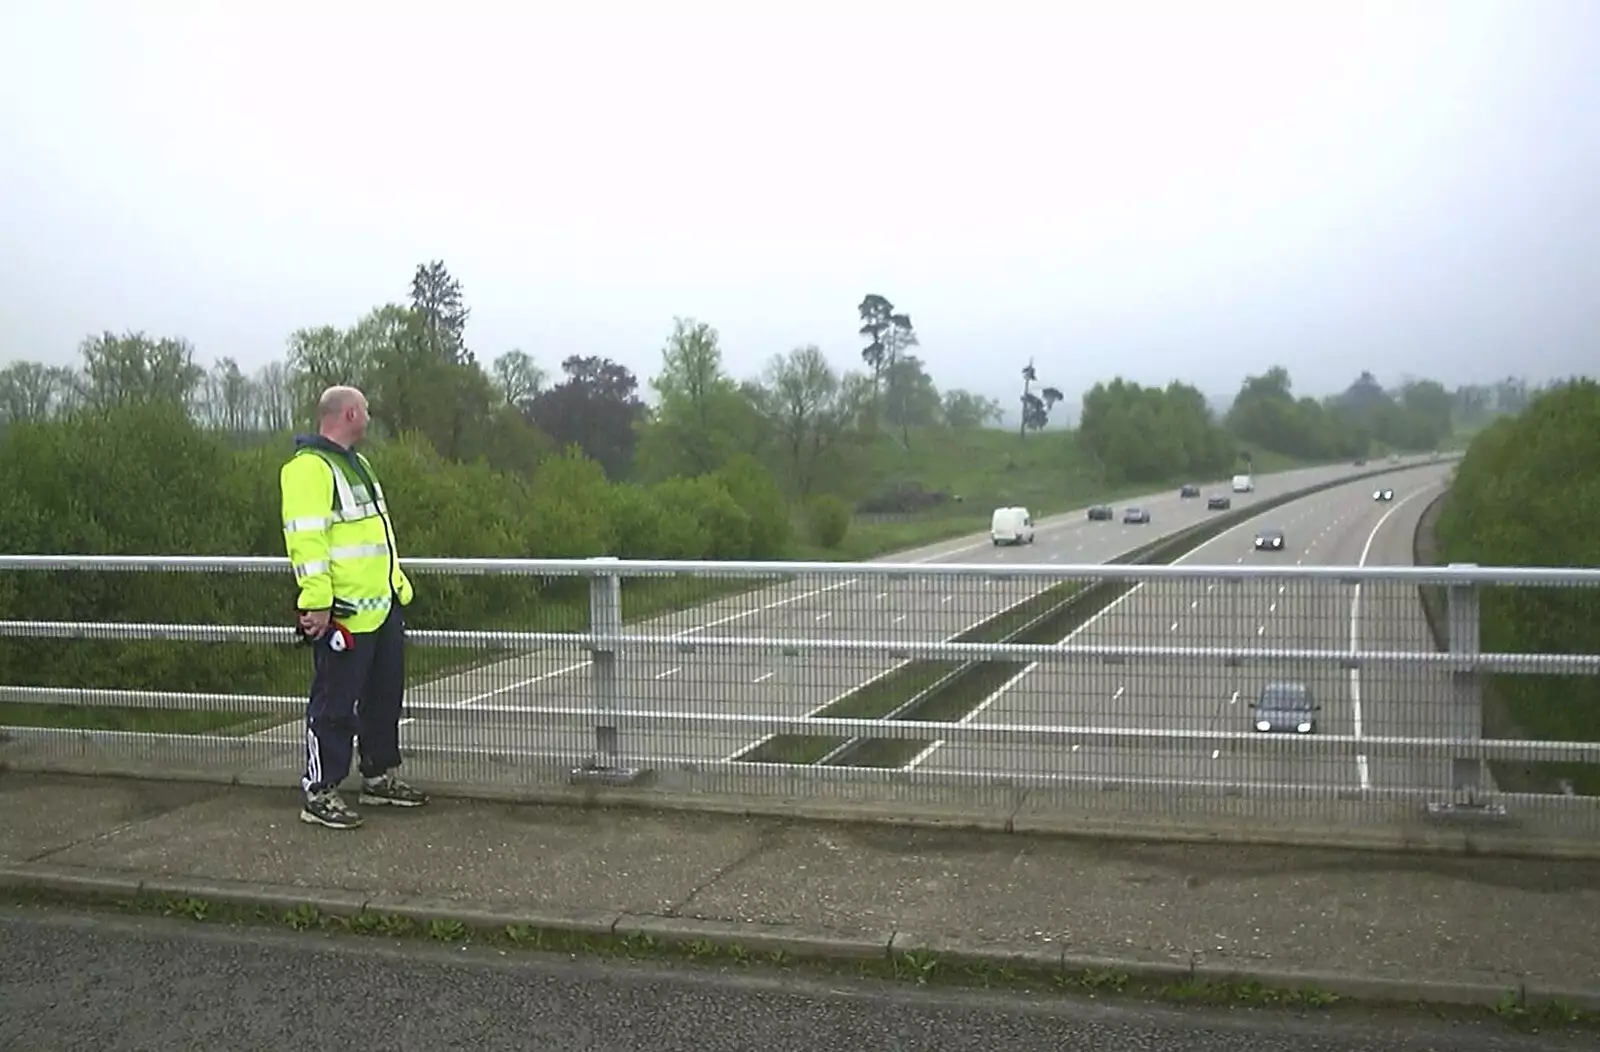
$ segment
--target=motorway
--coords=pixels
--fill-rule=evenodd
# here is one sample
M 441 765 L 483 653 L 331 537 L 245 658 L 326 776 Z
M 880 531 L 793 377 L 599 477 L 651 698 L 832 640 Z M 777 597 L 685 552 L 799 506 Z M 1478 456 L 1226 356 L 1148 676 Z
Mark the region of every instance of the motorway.
M 1252 729 L 1250 702 L 1267 681 L 1295 680 L 1307 683 L 1320 704 L 1319 731 L 1340 735 L 1441 735 L 1464 730 L 1452 707 L 1448 674 L 1431 668 L 1391 666 L 1356 673 L 1325 662 L 1249 662 L 1234 668 L 1219 663 L 1192 666 L 1129 662 L 1033 665 L 986 698 L 968 721 L 1245 732 Z M 1415 588 L 1386 585 L 1355 586 L 1313 581 L 1247 581 L 1236 584 L 1196 580 L 1139 585 L 1061 642 L 1076 645 L 1234 646 L 1350 650 L 1355 634 L 1362 649 L 1433 649 Z M 1193 747 L 1002 746 L 955 743 L 934 745 L 907 765 L 925 771 L 996 770 L 1134 781 L 1161 779 L 1248 784 L 1337 786 L 1343 788 L 1449 788 L 1449 764 L 1266 755 Z M 1410 565 L 1416 524 L 1449 472 L 1448 464 L 1430 466 L 1338 487 L 1247 520 L 1180 559 L 1179 563 L 1299 566 L 1326 565 Z M 1282 551 L 1256 551 L 1252 544 L 1258 528 L 1282 528 L 1286 545 Z M 1375 488 L 1393 488 L 1394 502 L 1374 501 Z
M 594 1052 L 763 1050 L 767 1052 L 855 1052 L 866 1049 L 942 1052 L 1039 1052 L 1091 1048 L 1114 1052 L 1181 1048 L 1189 1052 L 1466 1052 L 1584 1048 L 1589 1035 L 1520 1033 L 1494 1022 L 1452 1022 L 1352 1011 L 1306 1017 L 1282 1011 L 1177 1008 L 1123 1001 L 902 986 L 851 977 L 685 967 L 350 937 L 339 938 L 169 920 L 0 908 L 0 1048 L 31 1052 L 166 1052 L 171 1049 L 351 1049 Z
M 701 637 L 762 637 L 912 640 L 944 640 L 1052 585 L 1056 579 L 966 579 L 917 576 L 897 580 L 812 573 L 791 581 L 627 627 L 630 634 L 668 635 L 686 647 Z M 620 663 L 621 705 L 632 710 L 721 710 L 797 716 L 809 715 L 900 664 L 892 655 L 801 654 L 788 657 L 750 651 L 654 651 L 630 651 Z M 537 709 L 592 704 L 591 662 L 576 648 L 551 648 L 412 688 L 411 699 L 463 709 L 461 717 L 422 716 L 406 728 L 409 744 L 524 749 L 582 756 L 593 744 L 588 726 L 538 716 Z M 1201 499 L 1180 499 L 1174 490 L 1116 503 L 1118 517 L 1110 522 L 1088 522 L 1085 508 L 1039 522 L 1034 545 L 995 548 L 983 535 L 873 560 L 901 564 L 971 563 L 1003 569 L 1009 565 L 1062 565 L 1098 564 L 1220 513 L 1206 511 L 1204 496 L 1228 491 L 1227 479 L 1203 483 Z M 643 741 L 631 737 L 623 746 L 628 755 L 653 759 L 714 760 L 736 755 L 756 743 L 748 734 L 675 734 L 666 728 Z M 1232 494 L 1235 510 L 1289 491 L 1373 469 L 1341 465 L 1257 477 L 1255 494 Z M 1151 525 L 1122 525 L 1119 510 L 1135 503 L 1152 511 Z M 483 712 L 484 705 L 516 707 L 515 714 Z M 1448 463 L 1425 466 L 1436 477 L 1448 470 Z

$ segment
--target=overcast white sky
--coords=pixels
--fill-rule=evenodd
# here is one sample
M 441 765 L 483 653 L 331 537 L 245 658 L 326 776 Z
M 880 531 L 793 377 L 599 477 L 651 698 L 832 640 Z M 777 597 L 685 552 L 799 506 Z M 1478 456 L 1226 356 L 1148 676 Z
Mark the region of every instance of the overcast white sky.
M 1600 341 L 1600 4 L 1591 0 L 1057 3 L 488 3 L 2 0 L 0 25 L 0 356 L 71 363 L 81 337 L 106 328 L 188 336 L 207 361 L 227 353 L 250 369 L 278 355 L 295 327 L 349 323 L 378 302 L 403 298 L 416 263 L 440 257 L 463 283 L 473 315 L 468 338 L 483 359 L 520 346 L 551 370 L 569 353 L 606 354 L 649 376 L 676 313 L 717 325 L 733 372 L 752 375 L 770 355 L 815 341 L 839 364 L 859 364 L 856 303 L 873 290 L 912 314 L 935 379 L 1014 398 L 1015 374 L 1027 357 L 1075 403 L 1082 388 L 1115 372 L 1149 383 L 1180 376 L 1223 395 L 1276 361 L 1289 366 L 1301 389 L 1332 391 L 1367 367 L 1389 382 L 1408 371 L 1458 381 L 1595 372 Z

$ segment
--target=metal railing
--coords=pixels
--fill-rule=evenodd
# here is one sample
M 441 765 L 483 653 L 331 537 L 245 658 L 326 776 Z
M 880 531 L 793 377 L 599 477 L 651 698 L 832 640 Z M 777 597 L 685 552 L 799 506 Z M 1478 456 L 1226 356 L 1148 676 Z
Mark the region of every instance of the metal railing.
M 922 818 L 1090 831 L 1373 843 L 1501 844 L 1527 851 L 1600 854 L 1600 734 L 1574 741 L 1483 738 L 1483 685 L 1489 676 L 1563 685 L 1575 708 L 1599 698 L 1600 653 L 1487 653 L 1480 648 L 1480 603 L 1600 597 L 1600 569 L 1271 565 L 1035 565 L 1023 551 L 991 564 L 761 563 L 588 560 L 405 559 L 420 591 L 415 616 L 458 614 L 477 628 L 410 628 L 412 671 L 403 740 L 409 770 L 438 790 L 533 799 L 583 798 L 864 817 Z M 284 560 L 268 558 L 0 556 L 0 588 L 14 609 L 53 610 L 52 589 L 103 610 L 179 610 L 194 619 L 0 621 L 0 742 L 0 765 L 16 769 L 234 780 L 291 787 L 302 764 L 307 655 L 265 595 L 283 595 Z M 1443 587 L 1448 595 L 1448 647 L 1435 648 L 1418 590 Z M 1312 709 L 1269 703 L 1284 682 L 1306 688 Z M 1517 785 L 1500 784 L 1506 764 L 1518 768 Z M 255 623 L 204 623 L 213 613 Z

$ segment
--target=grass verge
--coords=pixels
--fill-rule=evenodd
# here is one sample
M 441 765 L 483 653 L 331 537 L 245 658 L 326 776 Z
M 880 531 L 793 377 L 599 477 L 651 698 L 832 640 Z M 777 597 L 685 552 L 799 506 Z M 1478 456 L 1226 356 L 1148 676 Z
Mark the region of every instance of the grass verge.
M 883 950 L 882 955 L 829 950 L 824 944 L 809 944 L 805 952 L 749 946 L 724 936 L 660 935 L 643 931 L 595 933 L 546 921 L 460 919 L 431 910 L 327 910 L 307 902 L 288 907 L 144 892 L 69 891 L 13 884 L 0 887 L 0 903 L 30 908 L 79 910 L 354 938 L 367 937 L 494 949 L 504 952 L 549 953 L 829 977 L 847 976 L 927 987 L 998 990 L 1039 995 L 1112 997 L 1190 1005 L 1284 1009 L 1292 1012 L 1389 1009 L 1420 1010 L 1441 1019 L 1496 1019 L 1525 1031 L 1559 1028 L 1585 1032 L 1600 1029 L 1600 1014 L 1557 999 L 1530 999 L 1522 988 L 1506 990 L 1492 1002 L 1478 1005 L 1349 997 L 1316 985 L 1278 985 L 1252 978 L 1204 974 L 1193 967 L 1176 969 L 1025 959 L 977 953 Z
M 1523 740 L 1545 737 L 1557 740 L 1593 740 L 1593 717 L 1562 697 L 1567 713 L 1546 712 L 1552 706 L 1539 704 L 1543 699 L 1525 697 L 1528 681 L 1568 680 L 1562 676 L 1486 675 L 1481 689 L 1482 721 L 1481 732 L 1485 738 Z M 1541 761 L 1490 760 L 1487 765 L 1497 787 L 1504 792 L 1561 795 L 1600 796 L 1600 765 Z M 1413 540 L 1413 562 L 1420 566 L 1441 565 L 1445 561 L 1435 534 L 1435 526 L 1450 497 L 1447 488 L 1421 514 Z M 1449 650 L 1448 594 L 1444 586 L 1419 585 L 1419 596 L 1434 645 L 1441 651 Z

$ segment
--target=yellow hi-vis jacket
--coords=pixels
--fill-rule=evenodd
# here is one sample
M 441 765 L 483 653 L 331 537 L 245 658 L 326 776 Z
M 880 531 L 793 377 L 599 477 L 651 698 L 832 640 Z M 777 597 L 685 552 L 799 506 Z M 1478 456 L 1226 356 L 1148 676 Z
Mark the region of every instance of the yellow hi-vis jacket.
M 296 452 L 280 471 L 281 505 L 286 548 L 298 585 L 300 610 L 335 610 L 335 619 L 352 633 L 376 631 L 387 618 L 394 595 L 403 606 L 410 604 L 415 591 L 400 566 L 393 529 L 381 486 L 367 458 L 320 436 L 298 437 Z

